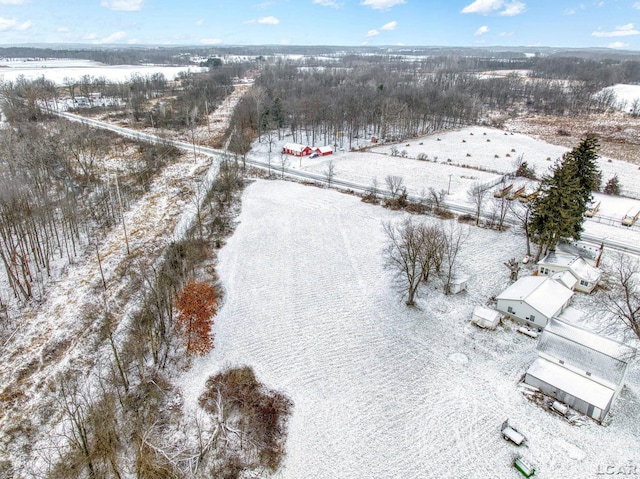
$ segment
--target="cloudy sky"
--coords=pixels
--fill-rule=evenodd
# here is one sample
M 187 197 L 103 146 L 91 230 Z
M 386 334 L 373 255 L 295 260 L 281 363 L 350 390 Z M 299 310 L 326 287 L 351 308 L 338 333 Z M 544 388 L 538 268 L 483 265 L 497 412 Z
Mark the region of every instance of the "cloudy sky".
M 294 0 L 0 0 L 0 45 L 33 43 L 236 45 L 245 44 L 352 45 L 525 46 L 599 47 L 640 50 L 640 0 Z

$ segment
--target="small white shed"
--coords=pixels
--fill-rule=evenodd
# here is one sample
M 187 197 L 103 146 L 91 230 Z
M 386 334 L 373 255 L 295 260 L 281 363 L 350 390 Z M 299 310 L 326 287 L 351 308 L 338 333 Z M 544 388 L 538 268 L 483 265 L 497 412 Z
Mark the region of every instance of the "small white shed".
M 500 314 L 498 311 L 481 306 L 476 306 L 473 311 L 472 322 L 478 326 L 482 328 L 494 330 L 498 325 L 500 321 Z
M 466 290 L 469 277 L 463 276 L 454 276 L 451 280 L 449 291 L 452 294 L 456 294 Z

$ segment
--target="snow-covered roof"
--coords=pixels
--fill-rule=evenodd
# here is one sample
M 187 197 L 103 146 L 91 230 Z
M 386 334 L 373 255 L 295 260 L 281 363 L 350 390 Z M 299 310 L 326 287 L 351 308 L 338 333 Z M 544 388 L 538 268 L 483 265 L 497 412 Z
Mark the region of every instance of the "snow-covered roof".
M 602 273 L 599 269 L 592 266 L 583 258 L 579 255 L 559 252 L 549 252 L 537 265 L 546 265 L 552 267 L 554 266 L 568 269 L 578 278 L 592 282 L 599 280 Z
M 551 318 L 540 338 L 537 350 L 557 359 L 561 359 L 567 364 L 593 376 L 599 380 L 608 382 L 614 389 L 623 379 L 627 364 L 635 354 L 635 349 L 617 341 L 600 335 L 594 332 L 555 318 Z
M 498 317 L 500 313 L 498 311 L 481 306 L 475 306 L 473 312 L 473 316 L 481 318 L 488 321 L 494 321 Z
M 552 275 L 552 279 L 559 282 L 568 288 L 572 290 L 578 281 L 576 277 L 568 270 L 564 271 L 558 272 Z
M 575 308 L 571 306 L 567 306 L 557 317 L 570 323 L 576 323 L 580 322 L 583 318 L 585 313 L 582 311 Z
M 615 390 L 598 383 L 586 377 L 573 372 L 558 364 L 549 361 L 539 356 L 527 370 L 527 374 L 532 376 L 565 392 L 575 397 L 604 410 L 609 404 L 614 394 Z
M 499 300 L 509 300 L 524 301 L 532 307 L 549 318 L 556 314 L 567 302 L 573 296 L 573 291 L 556 281 L 546 276 L 526 276 L 521 278 L 496 297 Z
M 333 152 L 332 146 L 326 145 L 317 148 L 315 149 L 321 153 L 326 153 Z
M 307 145 L 304 145 L 296 143 L 287 143 L 283 145 L 283 149 L 289 150 L 292 151 L 300 152 L 304 151 L 307 147 Z

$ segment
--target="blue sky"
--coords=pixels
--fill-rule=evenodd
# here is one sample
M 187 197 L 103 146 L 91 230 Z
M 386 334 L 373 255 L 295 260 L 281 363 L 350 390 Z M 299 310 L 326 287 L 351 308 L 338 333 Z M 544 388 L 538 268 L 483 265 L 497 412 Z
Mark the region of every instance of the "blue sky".
M 524 46 L 601 47 L 640 50 L 640 0 L 455 0 L 447 1 L 417 0 L 181 0 L 0 0 L 0 45 L 25 43 L 144 44 L 233 45 L 241 44 L 350 45 Z

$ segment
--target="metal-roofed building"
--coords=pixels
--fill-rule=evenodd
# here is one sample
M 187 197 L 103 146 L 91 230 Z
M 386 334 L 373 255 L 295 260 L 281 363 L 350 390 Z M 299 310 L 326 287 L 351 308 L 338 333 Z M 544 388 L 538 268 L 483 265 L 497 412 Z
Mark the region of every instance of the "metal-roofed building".
M 612 405 L 624 384 L 629 363 L 635 356 L 637 350 L 624 344 L 591 331 L 568 323 L 556 318 L 552 318 L 542 334 L 537 347 L 538 357 L 527 371 L 524 382 L 539 389 L 546 394 L 566 404 L 576 410 L 599 421 L 603 420 L 609 412 Z
M 514 320 L 541 328 L 546 326 L 549 319 L 560 314 L 568 305 L 574 293 L 564 285 L 546 276 L 526 276 L 521 278 L 496 297 L 496 309 Z

